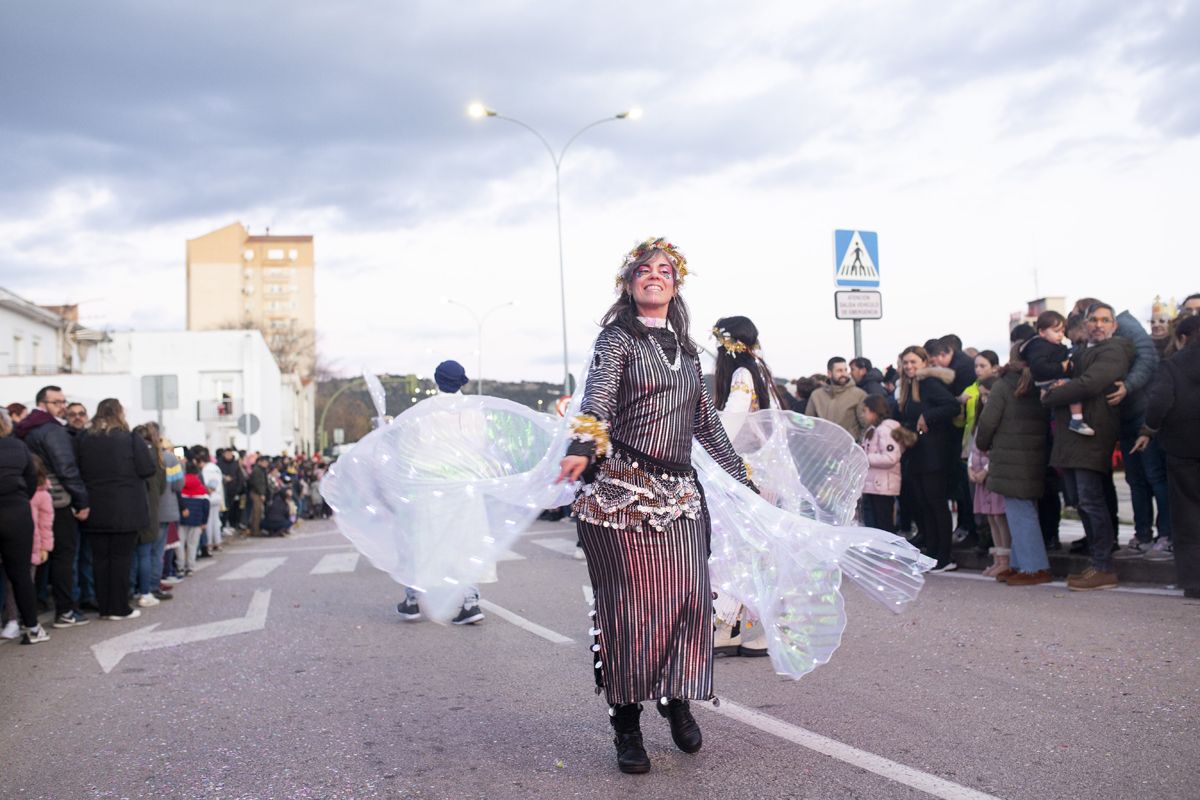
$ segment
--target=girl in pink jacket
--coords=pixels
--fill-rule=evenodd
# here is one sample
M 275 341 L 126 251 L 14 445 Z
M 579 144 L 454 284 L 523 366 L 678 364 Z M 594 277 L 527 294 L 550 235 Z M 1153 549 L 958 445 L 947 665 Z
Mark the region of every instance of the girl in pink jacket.
M 861 445 L 866 452 L 869 468 L 865 482 L 862 507 L 863 524 L 893 533 L 896 529 L 894 512 L 896 499 L 900 493 L 901 481 L 901 458 L 905 450 L 903 430 L 898 421 L 890 418 L 890 412 L 886 399 L 876 394 L 865 398 L 860 405 L 858 411 L 864 430 Z

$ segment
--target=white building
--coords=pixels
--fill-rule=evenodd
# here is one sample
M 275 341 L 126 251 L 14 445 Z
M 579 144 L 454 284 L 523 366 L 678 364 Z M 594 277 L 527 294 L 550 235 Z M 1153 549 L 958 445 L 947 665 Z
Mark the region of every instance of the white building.
M 94 362 L 97 346 L 107 339 L 106 333 L 85 328 L 77 323 L 76 307 L 57 309 L 42 308 L 0 287 L 0 375 L 24 375 L 53 374 L 84 371 Z

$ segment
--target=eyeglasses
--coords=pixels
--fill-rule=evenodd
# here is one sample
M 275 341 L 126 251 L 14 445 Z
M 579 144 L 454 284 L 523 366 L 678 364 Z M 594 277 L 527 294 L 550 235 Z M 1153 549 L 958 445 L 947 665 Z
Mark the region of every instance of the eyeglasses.
M 66 405 L 67 401 L 64 399 L 59 400 L 46 400 L 44 401 L 46 405 L 51 405 L 55 406 Z

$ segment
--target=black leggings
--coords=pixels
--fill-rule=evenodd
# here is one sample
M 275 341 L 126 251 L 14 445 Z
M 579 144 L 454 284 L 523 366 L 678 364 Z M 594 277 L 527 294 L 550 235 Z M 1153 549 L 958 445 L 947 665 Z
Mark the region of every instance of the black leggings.
M 137 539 L 137 532 L 120 533 L 97 533 L 90 536 L 93 553 L 93 567 L 96 586 L 97 602 L 101 616 L 127 616 L 131 611 L 128 600 L 130 586 L 131 558 Z
M 891 533 L 896 533 L 895 515 L 896 497 L 888 495 L 864 494 L 862 498 L 864 506 L 864 515 L 866 523 L 878 529 Z
M 913 485 L 915 505 L 919 520 L 920 530 L 924 538 L 927 554 L 936 559 L 939 567 L 951 561 L 952 523 L 949 507 L 949 476 L 943 471 L 924 473 L 911 472 L 910 479 Z
M 0 499 L 0 556 L 5 574 L 12 586 L 21 624 L 27 628 L 33 628 L 38 624 L 36 598 L 31 572 L 34 525 L 29 501 L 22 495 Z

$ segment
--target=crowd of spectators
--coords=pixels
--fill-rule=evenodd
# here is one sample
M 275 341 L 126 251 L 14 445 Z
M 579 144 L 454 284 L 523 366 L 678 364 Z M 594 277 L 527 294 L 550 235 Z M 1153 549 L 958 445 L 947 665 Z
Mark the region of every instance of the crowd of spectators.
M 227 448 L 211 452 L 205 445 L 176 446 L 153 421 L 130 427 L 119 399 L 102 399 L 91 417 L 83 403 L 70 402 L 60 386 L 47 386 L 38 391 L 32 409 L 17 401 L 0 409 L 0 622 L 0 642 L 20 638 L 22 644 L 36 644 L 50 638 L 38 614 L 53 611 L 52 628 L 63 629 L 88 624 L 90 611 L 105 621 L 128 620 L 169 599 L 202 560 L 214 557 L 231 536 L 287 536 L 298 520 L 330 516 L 319 489 L 328 465 L 318 456 L 272 456 Z
M 1011 331 L 1011 351 L 1003 358 L 994 351 L 968 348 L 953 333 L 906 347 L 883 372 L 866 359 L 829 358 L 826 373 L 796 380 L 793 409 L 838 423 L 865 448 L 870 467 L 861 508 L 863 523 L 906 535 L 936 561 L 935 572 L 955 570 L 952 545 L 974 545 L 993 557 L 984 574 L 1017 587 L 1052 581 L 1048 553 L 1063 548 L 1059 535 L 1063 506 L 1076 508 L 1086 535 L 1070 548 L 1089 557 L 1089 567 L 1068 576 L 1068 588 L 1081 592 L 1118 586 L 1115 562 L 1134 559 L 1175 562 L 1180 586 L 1187 596 L 1200 596 L 1200 514 L 1200 295 L 1191 295 L 1170 318 L 1154 319 L 1149 332 L 1135 316 L 1092 297 L 1078 300 L 1067 316 L 1049 311 Z M 1113 473 L 1119 465 L 1130 490 L 1134 532 L 1127 544 L 1118 547 L 1118 505 Z

